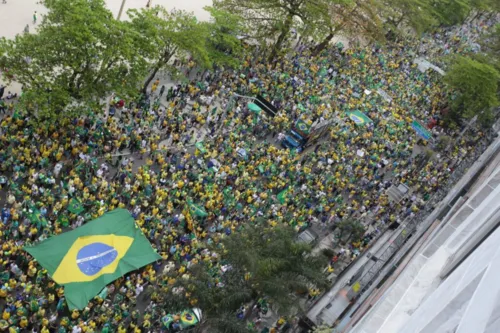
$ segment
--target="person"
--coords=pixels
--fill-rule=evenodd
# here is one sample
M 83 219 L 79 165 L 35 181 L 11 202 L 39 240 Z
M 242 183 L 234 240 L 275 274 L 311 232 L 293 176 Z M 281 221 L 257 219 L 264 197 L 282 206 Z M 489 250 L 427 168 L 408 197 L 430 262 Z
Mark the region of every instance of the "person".
M 37 22 L 37 11 L 35 11 L 33 15 L 33 24 L 36 24 Z
M 423 207 L 423 200 L 448 181 L 450 166 L 459 164 L 448 157 L 426 161 L 411 157 L 418 140 L 407 119 L 437 116 L 440 100 L 448 98 L 437 77 L 420 72 L 407 61 L 410 46 L 389 44 L 379 51 L 356 46 L 343 51 L 334 46 L 314 58 L 308 49 L 291 53 L 283 62 L 283 68 L 273 69 L 257 50 L 237 71 L 231 69 L 216 71 L 204 80 L 210 91 L 201 89 L 195 80 L 179 85 L 164 110 L 156 112 L 145 100 L 131 102 L 128 112 L 104 119 L 83 116 L 57 122 L 46 127 L 33 125 L 27 118 L 26 109 L 16 116 L 0 115 L 0 171 L 8 177 L 9 188 L 0 225 L 0 276 L 3 282 L 0 290 L 5 316 L 22 321 L 23 330 L 40 329 L 48 319 L 57 316 L 49 331 L 130 331 L 138 331 L 136 294 L 151 304 L 144 311 L 144 321 L 151 324 L 150 331 L 161 331 L 157 325 L 162 300 L 158 291 L 182 278 L 191 278 L 196 262 L 205 262 L 219 273 L 221 269 L 220 240 L 250 225 L 268 227 L 287 224 L 299 231 L 319 223 L 334 225 L 352 217 L 383 232 L 391 222 Z M 113 282 L 107 293 L 93 299 L 86 310 L 69 312 L 63 294 L 40 265 L 21 249 L 25 245 L 81 226 L 118 207 L 129 210 L 137 225 L 163 259 L 162 264 L 146 266 Z M 305 121 L 322 118 L 333 122 L 324 144 L 298 155 L 294 152 L 278 148 L 270 133 L 288 133 L 299 118 Z M 242 100 L 229 101 L 236 91 L 258 94 L 268 90 L 269 100 L 281 110 L 272 120 L 255 120 Z M 488 140 L 481 134 L 464 135 L 459 148 L 449 152 L 458 159 L 470 158 Z M 360 239 L 348 241 L 344 255 L 329 263 L 335 271 L 362 252 L 371 238 L 361 232 Z M 390 205 L 385 189 L 400 182 L 412 186 L 415 199 L 403 199 L 399 205 Z M 371 81 L 382 82 L 395 100 L 387 104 L 375 94 L 353 96 Z M 224 107 L 222 112 L 196 104 L 187 106 L 187 100 L 213 95 Z M 41 229 L 24 208 L 30 199 L 51 224 Z M 116 175 L 110 178 L 101 157 L 128 149 L 116 161 Z M 374 124 L 361 126 L 349 120 L 348 111 L 362 109 Z M 194 217 L 184 206 L 189 197 L 206 210 L 207 217 Z M 193 132 L 208 134 L 212 129 L 213 139 L 204 136 L 203 147 L 190 147 L 186 142 Z M 81 202 L 86 210 L 78 215 L 69 214 L 66 209 L 73 198 Z M 327 67 L 334 62 L 338 73 L 329 80 Z M 18 309 L 19 304 L 30 304 L 28 309 Z M 133 160 L 144 153 L 143 163 Z M 439 120 L 435 126 L 441 132 L 443 124 Z M 392 170 L 382 168 L 385 159 Z M 147 285 L 154 293 L 143 293 Z M 263 134 L 264 139 L 258 140 L 254 134 Z M 56 173 L 58 162 L 65 166 Z M 242 150 L 249 153 L 244 156 L 237 155 Z M 311 297 L 320 292 L 314 287 Z M 280 330 L 287 324 L 281 319 Z M 156 131 L 160 121 L 163 131 Z M 430 57 L 439 61 L 439 54 Z M 158 147 L 167 138 L 164 148 Z M 451 129 L 449 135 L 459 135 Z
M 163 86 L 161 87 L 159 96 L 160 96 L 161 98 L 164 93 L 166 88 L 165 85 L 161 85 Z
M 27 34 L 29 33 L 29 24 L 27 24 L 24 29 L 24 33 Z
M 161 81 L 157 78 L 153 84 L 152 85 L 151 93 L 154 94 L 156 91 L 160 82 Z

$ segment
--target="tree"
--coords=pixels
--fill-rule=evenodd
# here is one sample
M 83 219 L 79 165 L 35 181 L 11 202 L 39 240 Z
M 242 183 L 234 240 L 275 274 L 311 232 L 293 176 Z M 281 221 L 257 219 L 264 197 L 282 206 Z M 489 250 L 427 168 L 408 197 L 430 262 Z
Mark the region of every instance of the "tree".
M 205 7 L 204 9 L 211 14 L 211 21 L 207 23 L 209 32 L 208 35 L 207 45 L 210 62 L 219 66 L 224 66 L 235 67 L 239 65 L 243 48 L 239 37 L 245 33 L 244 26 L 239 17 L 226 11 L 220 10 L 213 7 Z
M 224 239 L 222 243 L 222 253 L 217 254 L 220 262 L 226 264 L 227 270 L 222 274 L 216 273 L 204 263 L 198 264 L 193 270 L 189 279 L 180 279 L 175 286 L 176 293 L 172 287 L 162 297 L 162 306 L 169 311 L 178 311 L 188 307 L 197 306 L 203 310 L 204 320 L 199 329 L 200 331 L 221 332 L 227 333 L 246 332 L 242 327 L 245 322 L 236 320 L 236 311 L 244 304 L 253 302 L 249 309 L 252 309 L 259 299 L 266 298 L 276 311 L 283 315 L 298 309 L 297 292 L 305 292 L 311 287 L 323 288 L 327 286 L 325 277 L 322 272 L 329 258 L 321 256 L 313 256 L 309 245 L 297 241 L 296 233 L 289 227 L 279 227 L 263 230 L 252 225 L 247 228 Z M 246 318 L 252 313 L 248 310 Z M 186 292 L 179 293 L 178 288 Z
M 244 276 L 255 300 L 266 296 L 280 314 L 285 314 L 298 306 L 295 293 L 307 291 L 310 286 L 321 288 L 326 286 L 325 278 L 322 272 L 327 262 L 327 258 L 321 255 L 315 256 L 311 255 L 312 247 L 297 240 L 296 232 L 291 227 L 284 226 L 262 230 L 256 227 L 249 227 L 243 231 L 223 240 L 224 252 L 223 257 L 232 267 L 235 271 Z
M 478 61 L 488 63 L 493 66 L 500 72 L 500 24 L 497 24 L 491 33 L 484 35 L 480 42 L 482 49 L 483 53 L 475 56 Z
M 437 150 L 442 151 L 446 150 L 451 144 L 452 144 L 453 140 L 450 136 L 446 135 L 442 135 L 438 138 L 436 146 Z M 428 150 L 431 151 L 432 153 L 432 150 Z M 428 161 L 430 159 L 429 157 Z
M 398 34 L 401 29 L 401 26 L 411 28 L 415 33 L 420 34 L 423 32 L 431 30 L 439 24 L 439 23 L 436 17 L 436 9 L 433 7 L 432 0 L 383 0 L 384 7 L 385 29 L 390 34 Z
M 315 40 L 322 40 L 318 44 L 313 47 L 313 54 L 317 54 L 327 47 L 332 39 L 339 34 L 344 34 L 350 36 L 359 36 L 366 39 L 373 40 L 383 40 L 383 29 L 382 18 L 380 17 L 381 9 L 381 3 L 375 0 L 358 0 L 354 1 L 346 1 L 330 5 L 329 14 L 323 24 L 315 26 L 319 30 L 313 35 Z
M 470 13 L 472 8 L 471 5 L 472 5 L 470 0 L 434 0 L 433 3 L 437 20 L 439 23 L 447 26 L 451 26 L 461 24 L 466 20 Z
M 315 31 L 314 26 L 324 24 L 328 19 L 330 6 L 337 1 L 331 0 L 218 0 L 214 2 L 215 8 L 220 8 L 240 16 L 244 22 L 248 25 L 248 30 L 252 32 L 249 37 L 264 44 L 268 44 L 268 40 L 273 42 L 270 48 L 269 61 L 274 61 L 285 46 L 287 40 L 290 36 L 292 27 L 297 26 L 307 27 L 302 31 Z
M 498 87 L 500 76 L 499 72 L 492 66 L 466 57 L 458 56 L 454 61 L 451 67 L 444 78 L 446 84 L 449 90 L 451 112 L 461 118 L 469 119 L 477 115 L 480 122 L 484 125 L 490 124 L 493 117 L 492 107 L 498 106 Z
M 365 228 L 362 224 L 357 221 L 351 219 L 347 219 L 337 223 L 337 227 L 340 231 L 339 240 L 342 241 L 345 237 L 349 241 L 357 241 L 362 238 L 365 232 Z
M 57 117 L 94 111 L 99 107 L 101 100 L 113 92 L 122 97 L 127 97 L 136 93 L 135 82 L 139 82 L 147 72 L 147 61 L 139 54 L 143 39 L 128 23 L 115 20 L 110 11 L 106 9 L 104 0 L 45 0 L 44 4 L 49 11 L 41 23 L 36 34 L 17 35 L 14 40 L 2 39 L 0 43 L 1 67 L 8 69 L 9 74 L 22 84 L 24 96 L 21 100 L 32 114 L 39 119 Z
M 500 2 L 496 0 L 468 0 L 469 5 L 470 9 L 469 17 L 473 20 L 478 17 L 489 14 L 491 18 L 499 13 L 500 9 Z M 473 17 L 472 15 L 475 10 L 475 14 Z
M 245 322 L 236 318 L 236 310 L 252 299 L 251 290 L 245 282 L 243 277 L 239 275 L 236 271 L 229 270 L 221 276 L 219 275 L 214 276 L 208 264 L 203 262 L 198 264 L 191 269 L 191 274 L 189 279 L 179 279 L 173 286 L 169 286 L 168 290 L 156 290 L 160 296 L 159 302 L 163 308 L 170 313 L 178 313 L 188 308 L 197 307 L 203 310 L 203 318 L 196 328 L 197 332 L 203 332 L 208 331 L 216 333 L 242 333 L 249 332 Z
M 492 11 L 495 12 L 499 7 L 498 1 L 492 0 L 381 0 L 385 6 L 382 15 L 385 19 L 386 29 L 393 34 L 410 27 L 417 34 L 431 31 L 442 25 L 449 26 L 461 24 L 475 11 L 479 14 Z
M 173 71 L 174 69 L 171 62 L 174 57 L 181 58 L 188 55 L 194 58 L 200 66 L 210 67 L 210 63 L 208 49 L 206 44 L 209 36 L 208 26 L 198 21 L 193 13 L 179 10 L 166 11 L 163 7 L 158 6 L 151 9 L 131 10 L 127 13 L 131 20 L 131 24 L 137 32 L 144 36 L 147 41 L 144 46 L 144 52 L 148 53 L 150 57 L 150 72 L 143 84 L 142 91 L 145 93 L 150 83 L 155 77 L 160 69 L 167 68 Z

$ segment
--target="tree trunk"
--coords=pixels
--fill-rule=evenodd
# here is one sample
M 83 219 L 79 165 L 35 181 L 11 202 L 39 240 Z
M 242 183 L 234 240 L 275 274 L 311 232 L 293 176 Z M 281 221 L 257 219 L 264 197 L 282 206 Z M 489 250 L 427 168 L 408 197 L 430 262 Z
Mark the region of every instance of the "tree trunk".
M 255 299 L 257 300 L 254 300 L 250 307 L 246 312 L 243 320 L 245 321 L 249 320 L 253 313 L 253 309 L 258 303 L 258 298 Z
M 303 40 L 303 35 L 300 35 L 299 40 L 297 42 L 295 49 L 299 49 Z
M 150 74 L 147 78 L 143 86 L 142 90 L 143 94 L 145 94 L 146 96 L 148 86 L 154 78 L 161 67 L 161 63 L 157 63 L 157 64 L 153 69 Z
M 334 33 L 332 32 L 327 36 L 326 36 L 322 42 L 318 44 L 314 47 L 312 52 L 312 56 L 316 56 L 323 50 L 327 47 L 334 36 Z
M 338 238 L 340 243 L 344 243 L 343 242 L 342 240 L 344 235 L 345 229 L 342 229 L 340 233 L 339 238 Z
M 203 72 L 200 79 L 203 81 L 205 77 L 209 70 L 209 69 L 206 68 Z
M 403 14 L 397 22 L 393 22 L 395 23 L 395 26 L 398 30 L 399 26 L 404 19 L 405 17 Z
M 283 29 L 282 28 L 281 33 L 278 38 L 272 49 L 271 53 L 269 57 L 269 62 L 271 62 L 274 60 L 282 46 L 283 42 L 284 42 L 287 35 L 289 33 L 293 18 L 293 15 L 289 14 L 286 19 Z

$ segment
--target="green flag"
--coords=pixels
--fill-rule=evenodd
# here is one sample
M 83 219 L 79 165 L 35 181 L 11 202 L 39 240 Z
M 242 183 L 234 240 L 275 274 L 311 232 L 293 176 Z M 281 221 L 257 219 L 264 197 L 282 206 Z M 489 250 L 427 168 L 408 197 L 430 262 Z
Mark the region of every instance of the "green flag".
M 367 124 L 372 122 L 372 120 L 370 118 L 360 111 L 355 111 L 353 112 L 349 112 L 348 115 L 351 120 L 354 121 L 355 124 L 359 126 L 367 125 Z
M 284 204 L 286 202 L 286 198 L 287 192 L 288 189 L 286 189 L 282 191 L 277 195 L 278 201 L 282 204 Z
M 180 317 L 180 325 L 182 330 L 186 329 L 195 325 L 199 322 L 199 316 L 201 316 L 201 312 L 198 308 L 194 310 L 187 310 L 182 312 Z
M 295 129 L 301 134 L 305 136 L 306 136 L 310 133 L 311 127 L 312 126 L 308 124 L 304 121 L 300 119 L 296 122 L 295 127 Z
M 232 203 L 234 200 L 235 199 L 233 194 L 232 192 L 232 188 L 230 187 L 226 187 L 223 191 L 224 200 L 227 202 Z
M 257 114 L 260 114 L 262 110 L 257 104 L 253 103 L 248 103 L 248 105 L 247 105 L 249 109 Z
M 43 227 L 47 225 L 47 220 L 42 216 L 40 211 L 34 206 L 31 205 L 29 208 L 28 215 L 27 217 L 30 222 L 37 225 L 39 227 Z
M 195 145 L 196 148 L 203 154 L 204 154 L 208 151 L 205 148 L 203 144 L 203 142 L 197 142 Z
M 63 227 L 67 227 L 69 225 L 69 221 L 68 217 L 64 215 L 60 215 L 57 220 L 58 223 Z
M 208 214 L 204 208 L 198 205 L 194 204 L 192 200 L 188 199 L 187 202 L 191 215 L 193 215 L 199 217 L 204 217 L 208 216 Z
M 124 209 L 117 209 L 74 230 L 48 239 L 34 246 L 28 246 L 23 249 L 31 254 L 48 273 L 55 282 L 64 286 L 64 291 L 69 310 L 84 308 L 92 298 L 96 296 L 106 285 L 129 272 L 137 269 L 161 258 L 152 248 L 149 242 L 136 225 L 134 220 L 128 211 Z
M 16 120 L 21 119 L 21 115 L 20 112 L 19 112 L 17 107 L 16 107 L 13 114 L 13 119 Z
M 69 203 L 68 207 L 68 211 L 72 213 L 77 215 L 84 211 L 84 209 L 82 205 L 77 199 L 73 198 Z

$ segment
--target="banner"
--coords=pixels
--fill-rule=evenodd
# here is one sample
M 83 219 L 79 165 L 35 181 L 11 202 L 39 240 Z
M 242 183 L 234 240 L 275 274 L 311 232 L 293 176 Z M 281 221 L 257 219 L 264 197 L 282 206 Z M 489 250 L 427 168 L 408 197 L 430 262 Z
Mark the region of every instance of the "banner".
M 187 202 L 189 209 L 190 214 L 194 216 L 200 217 L 204 217 L 208 216 L 208 214 L 205 209 L 204 207 L 194 204 L 192 200 L 188 198 Z
M 416 120 L 414 120 L 411 125 L 412 128 L 416 131 L 417 135 L 418 135 L 425 140 L 429 141 L 432 137 L 432 133 L 429 131 L 421 124 Z
M 45 227 L 47 224 L 47 220 L 42 216 L 40 211 L 34 206 L 30 205 L 29 208 L 28 215 L 27 217 L 30 222 L 37 225 L 37 227 Z
M 64 286 L 64 292 L 67 303 L 70 310 L 85 308 L 90 300 L 101 292 L 105 286 L 129 272 L 162 258 L 153 249 L 141 230 L 137 227 L 133 218 L 126 209 L 116 209 L 76 229 L 48 239 L 34 246 L 28 246 L 23 249 L 31 254 L 48 273 L 57 284 Z
M 360 111 L 355 111 L 353 112 L 349 112 L 348 115 L 349 117 L 356 125 L 361 126 L 365 125 L 372 122 L 372 121 L 370 118 Z
M 310 133 L 311 125 L 308 124 L 304 121 L 299 119 L 296 123 L 295 125 L 295 129 L 303 136 L 307 136 Z
M 84 209 L 82 205 L 77 199 L 73 198 L 69 203 L 68 207 L 68 211 L 72 213 L 77 215 L 84 211 Z

